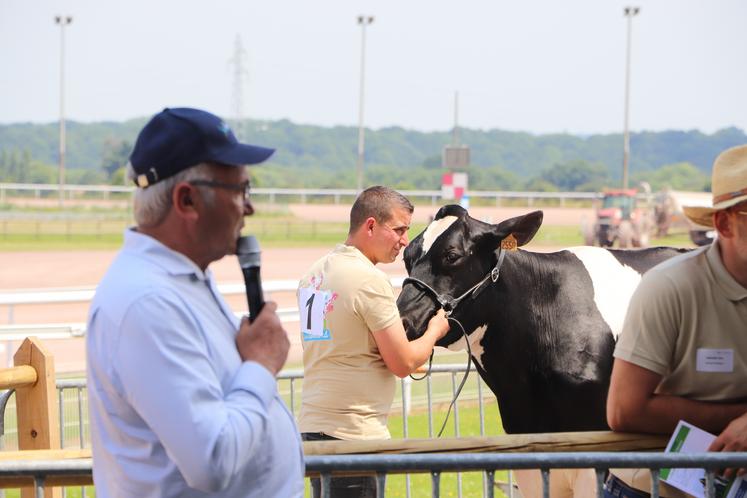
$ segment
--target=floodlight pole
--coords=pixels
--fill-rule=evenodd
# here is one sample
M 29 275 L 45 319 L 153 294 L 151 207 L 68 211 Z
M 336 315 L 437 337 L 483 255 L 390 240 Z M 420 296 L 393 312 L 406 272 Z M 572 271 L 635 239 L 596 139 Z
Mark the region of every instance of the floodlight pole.
M 629 139 L 629 100 L 630 78 L 631 45 L 632 29 L 632 18 L 639 13 L 640 7 L 624 7 L 624 14 L 627 20 L 627 39 L 626 58 L 625 81 L 624 123 L 624 141 L 623 160 L 622 189 L 628 189 L 628 179 L 630 148 Z
M 65 65 L 65 27 L 71 24 L 73 19 L 71 16 L 63 16 L 59 15 L 54 18 L 56 24 L 60 26 L 60 107 L 59 130 L 59 188 L 58 192 L 59 196 L 59 204 L 61 208 L 64 201 L 65 169 L 66 140 L 65 129 L 65 109 L 64 105 L 65 97 L 64 85 Z
M 357 168 L 357 180 L 356 187 L 358 192 L 363 191 L 363 175 L 365 147 L 364 126 L 364 94 L 365 72 L 365 55 L 366 27 L 374 22 L 374 16 L 358 15 L 357 22 L 361 27 L 361 51 L 360 82 L 359 105 L 358 140 Z

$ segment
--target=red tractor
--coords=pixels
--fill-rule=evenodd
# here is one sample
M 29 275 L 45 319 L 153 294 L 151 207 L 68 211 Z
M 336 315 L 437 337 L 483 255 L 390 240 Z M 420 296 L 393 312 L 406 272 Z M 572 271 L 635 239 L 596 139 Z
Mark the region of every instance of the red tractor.
M 597 244 L 602 247 L 612 247 L 616 242 L 620 248 L 630 247 L 647 247 L 649 240 L 649 233 L 650 221 L 645 210 L 637 207 L 637 189 L 606 189 L 603 193 L 601 206 L 597 208 L 593 233 L 586 239 L 589 245 Z

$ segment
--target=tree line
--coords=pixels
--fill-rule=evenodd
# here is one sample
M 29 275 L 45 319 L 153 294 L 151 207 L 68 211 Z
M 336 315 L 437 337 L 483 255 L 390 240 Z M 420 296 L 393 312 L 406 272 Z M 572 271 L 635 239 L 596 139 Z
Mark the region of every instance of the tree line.
M 460 129 L 461 142 L 471 148 L 470 187 L 476 190 L 593 191 L 619 184 L 622 170 L 622 134 L 602 134 L 583 136 L 564 134 L 537 135 L 516 131 Z M 356 180 L 357 128 L 349 126 L 326 127 L 293 123 L 287 120 L 269 121 L 245 121 L 232 124 L 238 136 L 248 142 L 277 148 L 276 154 L 265 164 L 253 169 L 255 185 L 265 187 L 314 188 L 354 188 Z M 725 148 L 747 142 L 745 132 L 737 128 L 727 128 L 708 135 L 696 130 L 631 133 L 630 185 L 646 180 L 656 190 L 666 186 L 680 190 L 708 190 L 711 164 L 716 155 Z M 396 127 L 367 130 L 365 176 L 367 184 L 384 184 L 403 189 L 439 189 L 443 172 L 441 161 L 442 148 L 451 142 L 451 132 L 423 132 Z M 105 183 L 124 184 L 123 169 L 137 134 L 147 117 L 121 122 L 67 123 L 66 183 L 98 184 Z M 0 125 L 0 182 L 57 183 L 58 124 L 23 124 Z

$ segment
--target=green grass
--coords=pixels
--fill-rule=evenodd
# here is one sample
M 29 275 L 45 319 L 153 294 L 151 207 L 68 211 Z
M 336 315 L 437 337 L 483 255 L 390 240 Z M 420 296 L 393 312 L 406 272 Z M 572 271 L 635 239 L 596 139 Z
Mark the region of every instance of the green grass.
M 460 436 L 464 437 L 475 436 L 480 436 L 480 424 L 479 409 L 476 403 L 469 403 L 469 406 L 459 406 L 459 422 Z M 494 436 L 504 433 L 500 420 L 496 402 L 489 390 L 485 395 L 485 409 L 484 413 L 485 427 L 485 436 Z M 483 484 L 483 474 L 479 472 L 461 473 L 462 496 L 469 497 L 482 496 Z M 411 498 L 430 497 L 432 484 L 430 474 L 415 474 L 410 477 Z M 429 433 L 427 412 L 424 412 L 410 416 L 408 420 L 409 438 L 427 438 Z M 406 497 L 406 478 L 402 475 L 390 475 L 387 479 L 387 497 Z M 446 497 L 458 496 L 457 492 L 459 480 L 456 473 L 444 473 L 440 480 L 441 496 Z M 392 437 L 396 439 L 402 438 L 402 419 L 400 415 L 390 416 L 389 426 Z M 440 428 L 446 413 L 447 407 L 445 404 L 437 409 L 434 406 L 434 433 Z M 442 437 L 455 437 L 454 416 L 453 410 Z M 507 481 L 507 472 L 496 472 L 496 480 Z M 500 496 L 500 492 L 496 489 L 496 493 Z
M 122 244 L 122 235 L 109 234 L 98 236 L 77 236 L 70 238 L 63 236 L 47 235 L 37 236 L 26 234 L 15 234 L 4 236 L 0 235 L 0 252 L 29 251 L 70 251 L 93 250 L 109 250 L 118 249 Z
M 112 250 L 120 248 L 123 238 L 122 234 L 128 223 L 121 221 L 111 220 L 99 223 L 82 221 L 68 222 L 60 221 L 26 222 L 20 221 L 0 222 L 0 251 L 105 250 Z M 262 246 L 270 248 L 289 247 L 330 247 L 345 240 L 347 233 L 347 224 L 330 222 L 304 222 L 283 218 L 268 219 L 250 219 L 244 230 L 245 234 L 253 234 L 258 237 Z M 565 247 L 583 245 L 583 240 L 578 227 L 566 226 L 543 225 L 526 248 L 554 246 Z M 686 233 L 676 233 L 663 238 L 655 238 L 650 241 L 652 246 L 692 247 L 693 245 Z M 414 224 L 410 233 L 413 238 L 425 228 L 425 224 Z
M 122 243 L 124 229 L 130 224 L 124 220 L 106 220 L 102 221 L 78 220 L 69 221 L 58 220 L 33 221 L 32 220 L 0 220 L 0 251 L 100 250 L 117 249 Z M 250 218 L 243 232 L 256 235 L 263 247 L 330 247 L 345 240 L 348 228 L 347 223 L 330 222 L 304 222 L 290 217 L 264 217 Z M 582 243 L 580 232 L 576 227 L 554 226 L 543 226 L 529 246 L 567 246 L 578 245 Z M 415 223 L 410 232 L 413 238 L 426 227 L 424 223 Z
M 488 388 L 483 385 L 482 390 L 484 409 L 484 428 L 481 434 L 480 411 L 476 400 L 477 392 L 477 374 L 473 369 L 460 396 L 456 414 L 453 408 L 445 427 L 442 437 L 456 437 L 456 420 L 458 420 L 459 437 L 482 436 L 493 436 L 504 434 L 495 398 Z M 461 480 L 462 496 L 469 497 L 482 496 L 483 488 L 483 472 L 468 472 L 458 477 L 456 473 L 446 473 L 441 476 L 440 483 L 441 496 L 446 497 L 458 496 L 459 481 Z M 435 436 L 444 422 L 454 383 L 459 384 L 463 374 L 457 373 L 453 382 L 450 374 L 433 374 L 432 379 L 434 398 L 439 401 L 433 408 L 432 429 Z M 422 407 L 408 417 L 408 438 L 428 438 L 430 432 L 427 410 L 423 409 L 426 386 L 426 381 L 412 383 L 413 405 Z M 430 497 L 432 483 L 430 474 L 415 474 L 410 476 L 411 498 Z M 387 497 L 406 497 L 406 479 L 404 475 L 389 475 L 387 479 Z M 402 439 L 404 435 L 401 411 L 390 416 L 388 425 L 393 439 Z M 447 354 L 435 359 L 435 363 L 458 363 L 459 360 L 452 355 Z M 495 473 L 496 480 L 507 481 L 507 472 Z M 496 496 L 502 496 L 501 492 L 496 489 Z
M 82 497 L 81 487 L 67 487 L 65 496 L 68 498 L 78 498 Z M 5 494 L 6 498 L 20 498 L 20 489 L 5 489 Z M 86 498 L 95 498 L 95 490 L 93 486 L 86 486 Z
M 41 221 L 17 219 L 0 221 L 0 251 L 27 251 L 117 249 L 122 245 L 124 229 L 131 224 L 125 220 L 104 220 L 100 221 L 82 220 L 58 220 L 50 219 Z M 249 218 L 243 233 L 256 235 L 264 247 L 287 247 L 332 246 L 345 240 L 348 228 L 347 223 L 303 221 L 290 217 L 269 215 Z M 419 233 L 424 228 L 424 224 L 414 224 L 412 233 Z
M 580 230 L 580 226 L 564 226 L 542 225 L 530 243 L 525 247 L 530 249 L 534 246 L 560 246 L 564 247 L 582 245 L 583 243 L 583 238 Z
M 583 237 L 581 233 L 580 226 L 566 226 L 542 225 L 533 239 L 526 247 L 530 249 L 535 246 L 549 246 L 568 247 L 582 245 L 584 244 Z M 665 237 L 652 237 L 648 246 L 694 247 L 687 232 L 680 232 L 678 233 L 671 233 Z
M 94 209 L 78 209 L 41 208 L 32 210 L 13 211 L 13 216 L 0 220 L 0 251 L 29 251 L 115 249 L 121 247 L 123 230 L 132 224 L 130 211 L 123 209 L 110 209 L 106 211 Z M 347 222 L 322 222 L 302 220 L 293 216 L 285 205 L 270 204 L 262 207 L 257 214 L 249 218 L 243 233 L 256 235 L 264 247 L 329 247 L 346 239 L 348 226 Z M 563 226 L 543 225 L 527 247 L 557 246 L 562 247 L 581 245 L 583 241 L 580 226 Z M 652 240 L 651 245 L 692 246 L 687 233 L 678 233 L 665 238 Z M 412 238 L 425 229 L 425 223 L 414 223 L 410 232 Z
M 652 238 L 650 246 L 660 246 L 683 247 L 695 247 L 687 232 L 680 232 L 678 233 L 671 233 L 664 237 Z

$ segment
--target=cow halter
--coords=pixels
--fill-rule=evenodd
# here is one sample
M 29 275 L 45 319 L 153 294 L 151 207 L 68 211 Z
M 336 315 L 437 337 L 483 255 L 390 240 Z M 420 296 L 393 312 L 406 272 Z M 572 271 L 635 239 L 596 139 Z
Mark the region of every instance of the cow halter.
M 414 284 L 433 297 L 436 301 L 445 311 L 448 318 L 451 315 L 462 300 L 470 296 L 473 298 L 477 297 L 491 282 L 494 283 L 499 279 L 500 271 L 506 253 L 500 246 L 495 252 L 497 259 L 496 265 L 493 268 L 485 277 L 472 287 L 459 296 L 455 298 L 448 294 L 440 294 L 434 289 L 426 283 L 416 278 L 411 277 L 407 277 L 403 280 L 402 287 L 408 283 Z
M 463 325 L 456 319 L 450 316 L 462 300 L 471 295 L 473 298 L 480 294 L 487 286 L 490 282 L 494 283 L 498 280 L 505 255 L 503 248 L 499 246 L 495 253 L 497 257 L 497 263 L 490 272 L 476 284 L 458 297 L 454 298 L 448 294 L 440 294 L 427 284 L 421 280 L 410 277 L 404 278 L 402 286 L 409 282 L 418 286 L 432 295 L 445 311 L 447 319 L 456 323 L 459 327 L 464 337 L 468 352 L 467 368 L 450 404 L 445 418 L 437 437 L 441 436 L 446 426 L 449 416 L 454 405 L 465 384 L 470 371 L 472 356 L 468 335 L 465 330 Z M 416 378 L 410 375 L 413 380 L 421 380 L 430 375 L 432 366 L 433 354 L 432 350 L 429 360 L 427 372 L 421 378 Z

